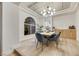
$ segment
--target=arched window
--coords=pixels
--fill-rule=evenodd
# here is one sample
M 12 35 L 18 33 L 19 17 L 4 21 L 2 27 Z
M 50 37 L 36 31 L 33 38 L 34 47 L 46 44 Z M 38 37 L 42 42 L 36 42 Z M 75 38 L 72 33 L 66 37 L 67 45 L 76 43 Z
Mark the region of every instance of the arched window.
M 35 29 L 36 25 L 35 27 L 35 22 L 33 18 L 32 17 L 28 17 L 25 19 L 24 26 L 24 35 L 33 34 L 35 33 Z

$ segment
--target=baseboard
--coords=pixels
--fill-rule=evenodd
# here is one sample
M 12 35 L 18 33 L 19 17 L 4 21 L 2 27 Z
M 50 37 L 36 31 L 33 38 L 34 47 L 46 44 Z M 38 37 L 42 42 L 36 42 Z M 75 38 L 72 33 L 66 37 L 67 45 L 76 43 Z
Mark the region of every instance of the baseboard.
M 13 49 L 9 51 L 4 51 L 2 52 L 2 56 L 7 56 L 14 51 L 13 50 Z

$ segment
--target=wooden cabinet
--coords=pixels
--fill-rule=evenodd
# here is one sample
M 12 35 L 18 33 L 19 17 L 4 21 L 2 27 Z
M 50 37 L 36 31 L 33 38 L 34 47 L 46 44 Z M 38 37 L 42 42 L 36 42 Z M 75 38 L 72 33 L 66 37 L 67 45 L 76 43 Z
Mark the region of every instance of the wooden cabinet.
M 71 39 L 76 39 L 76 29 L 56 29 L 56 32 L 61 32 L 61 36 L 59 37 Z

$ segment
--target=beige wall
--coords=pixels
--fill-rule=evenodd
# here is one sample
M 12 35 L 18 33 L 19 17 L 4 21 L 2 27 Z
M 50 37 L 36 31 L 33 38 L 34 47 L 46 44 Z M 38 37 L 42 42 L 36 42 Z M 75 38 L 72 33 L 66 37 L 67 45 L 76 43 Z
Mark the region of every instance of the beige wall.
M 55 16 L 53 19 L 53 23 L 56 28 L 65 29 L 66 29 L 71 25 L 75 25 L 75 21 L 76 23 L 75 19 L 76 21 L 75 13 L 70 13 L 72 14 L 66 14 Z
M 32 17 L 37 25 L 37 21 L 38 23 L 39 21 L 38 22 L 39 18 L 34 16 L 36 14 L 31 15 L 31 13 L 26 13 L 29 12 L 31 12 L 26 10 L 28 12 L 24 12 L 23 10 L 19 9 L 19 35 L 20 41 L 25 40 L 27 36 L 28 35 L 24 35 L 24 22 L 27 17 Z
M 32 17 L 34 20 L 36 24 L 36 30 L 37 28 L 37 24 L 44 24 L 40 21 L 42 20 L 41 16 L 32 10 L 27 7 L 24 8 L 23 6 L 18 6 L 20 7 L 19 10 L 19 39 L 20 41 L 24 40 L 29 36 L 25 35 L 24 34 L 24 22 L 27 17 Z
M 2 30 L 3 28 L 3 33 L 1 34 L 3 34 L 2 38 L 3 38 L 2 42 L 3 50 L 3 54 L 5 54 L 11 52 L 16 45 L 17 43 L 18 45 L 19 39 L 19 14 L 18 10 L 19 10 L 14 4 L 7 2 L 8 3 L 4 2 L 3 5 L 3 25 L 2 23 L 3 27 Z

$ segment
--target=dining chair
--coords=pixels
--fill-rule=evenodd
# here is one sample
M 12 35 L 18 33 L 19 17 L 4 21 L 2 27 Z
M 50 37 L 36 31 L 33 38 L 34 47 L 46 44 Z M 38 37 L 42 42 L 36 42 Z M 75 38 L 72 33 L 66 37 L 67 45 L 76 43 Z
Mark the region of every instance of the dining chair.
M 56 34 L 56 33 L 55 33 L 51 35 L 47 38 L 51 38 L 57 35 Z
M 55 41 L 57 46 L 58 46 L 58 43 L 61 32 L 57 33 L 59 34 L 54 34 L 53 36 L 53 34 L 47 39 L 50 41 Z
M 42 45 L 42 49 L 43 51 L 43 46 L 44 44 L 48 45 L 48 41 L 43 35 L 39 33 L 35 33 L 36 39 L 37 37 L 37 42 L 36 47 L 37 49 L 38 43 L 41 43 Z

